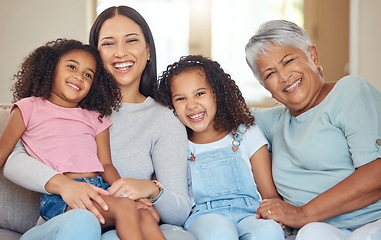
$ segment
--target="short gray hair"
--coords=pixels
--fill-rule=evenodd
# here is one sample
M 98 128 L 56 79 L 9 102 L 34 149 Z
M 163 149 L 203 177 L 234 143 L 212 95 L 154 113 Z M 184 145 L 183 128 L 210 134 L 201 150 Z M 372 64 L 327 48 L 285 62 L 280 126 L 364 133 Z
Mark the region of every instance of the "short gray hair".
M 270 51 L 270 45 L 271 43 L 282 46 L 288 46 L 298 48 L 306 52 L 307 56 L 309 56 L 309 50 L 312 45 L 311 41 L 308 35 L 305 30 L 294 23 L 286 20 L 273 20 L 264 23 L 259 27 L 255 35 L 251 37 L 245 48 L 246 60 L 251 69 L 255 76 L 260 82 L 263 86 L 263 82 L 258 71 L 256 61 L 259 54 L 266 54 L 266 52 Z

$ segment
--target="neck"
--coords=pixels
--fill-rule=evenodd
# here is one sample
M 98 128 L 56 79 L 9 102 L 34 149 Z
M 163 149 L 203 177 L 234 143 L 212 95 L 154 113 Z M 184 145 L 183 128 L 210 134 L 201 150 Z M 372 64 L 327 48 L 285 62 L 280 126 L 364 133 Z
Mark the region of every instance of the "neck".
M 295 117 L 298 116 L 303 113 L 316 106 L 320 104 L 326 97 L 333 88 L 335 86 L 336 82 L 330 82 L 328 83 L 323 83 L 322 87 L 318 93 L 313 99 L 308 106 L 299 111 L 291 111 L 290 109 L 290 113 Z
M 217 131 L 213 129 L 213 131 L 195 132 L 192 133 L 194 134 L 190 137 L 190 141 L 197 144 L 205 144 L 215 142 L 222 139 L 223 138 L 228 134 L 229 134 L 229 131 L 222 131 L 224 132 Z
M 124 88 L 120 87 L 121 91 L 122 98 L 122 102 L 127 103 L 141 103 L 145 101 L 146 97 L 137 90 L 129 88 Z

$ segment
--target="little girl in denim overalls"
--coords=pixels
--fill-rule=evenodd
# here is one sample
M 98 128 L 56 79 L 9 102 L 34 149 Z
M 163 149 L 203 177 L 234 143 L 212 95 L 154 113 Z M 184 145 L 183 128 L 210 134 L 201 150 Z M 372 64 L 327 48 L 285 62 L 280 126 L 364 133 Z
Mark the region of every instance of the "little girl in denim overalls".
M 172 108 L 179 119 L 187 128 L 189 140 L 188 169 L 188 176 L 189 194 L 193 203 L 193 209 L 183 227 L 196 236 L 199 240 L 210 239 L 226 240 L 241 239 L 263 240 L 284 239 L 284 232 L 280 224 L 272 220 L 257 219 L 255 212 L 264 198 L 279 198 L 272 179 L 270 158 L 267 148 L 267 142 L 260 129 L 254 125 L 254 118 L 244 100 L 239 89 L 229 75 L 225 73 L 218 63 L 202 56 L 186 56 L 167 68 L 159 78 L 159 86 L 162 102 Z

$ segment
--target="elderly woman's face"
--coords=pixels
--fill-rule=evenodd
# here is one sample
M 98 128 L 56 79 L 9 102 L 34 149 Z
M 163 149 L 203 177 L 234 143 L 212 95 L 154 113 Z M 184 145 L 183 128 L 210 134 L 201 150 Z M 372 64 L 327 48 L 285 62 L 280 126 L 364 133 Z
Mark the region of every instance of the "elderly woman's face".
M 310 49 L 310 56 L 307 56 L 306 52 L 298 48 L 281 46 L 273 44 L 270 51 L 268 51 L 266 55 L 259 55 L 256 62 L 262 80 L 266 89 L 268 89 L 274 98 L 288 107 L 292 115 L 296 116 L 306 111 L 312 107 L 323 86 L 323 80 L 320 76 L 317 68 L 320 66 L 316 50 L 316 48 L 312 46 Z

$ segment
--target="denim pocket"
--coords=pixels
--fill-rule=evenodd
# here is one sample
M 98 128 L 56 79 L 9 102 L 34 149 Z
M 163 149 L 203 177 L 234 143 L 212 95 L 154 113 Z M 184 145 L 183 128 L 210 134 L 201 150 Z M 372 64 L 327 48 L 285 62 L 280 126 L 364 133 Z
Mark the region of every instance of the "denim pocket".
M 240 175 L 240 160 L 237 159 L 231 156 L 219 156 L 218 161 L 206 161 L 199 164 L 196 171 L 198 176 L 194 176 L 192 171 L 193 179 L 197 179 L 193 186 L 199 186 L 195 188 L 205 188 L 200 190 L 210 197 L 216 198 L 217 197 L 224 196 L 240 192 L 243 188 L 243 183 L 242 179 Z M 201 181 L 198 184 L 197 181 Z

